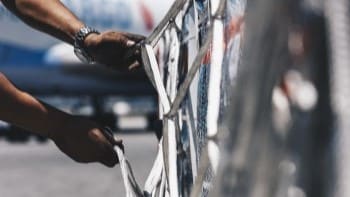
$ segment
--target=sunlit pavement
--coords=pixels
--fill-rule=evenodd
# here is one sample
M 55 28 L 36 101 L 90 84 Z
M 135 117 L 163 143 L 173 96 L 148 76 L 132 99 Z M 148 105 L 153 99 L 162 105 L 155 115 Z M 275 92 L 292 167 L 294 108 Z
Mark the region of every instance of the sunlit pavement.
M 119 166 L 112 168 L 105 167 L 100 164 L 78 164 L 71 160 L 58 150 L 52 142 L 43 144 L 33 141 L 23 144 L 11 144 L 2 140 L 0 142 L 0 196 L 4 197 L 100 197 L 125 196 L 124 188 Z M 126 150 L 126 154 L 134 170 L 136 178 L 142 187 L 150 170 L 157 151 L 157 140 L 153 133 L 142 133 L 124 134 L 118 135 L 123 139 Z

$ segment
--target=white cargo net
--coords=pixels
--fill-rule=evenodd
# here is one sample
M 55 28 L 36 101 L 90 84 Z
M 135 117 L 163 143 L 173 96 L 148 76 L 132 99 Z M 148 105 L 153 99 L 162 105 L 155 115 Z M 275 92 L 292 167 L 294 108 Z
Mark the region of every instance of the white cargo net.
M 225 57 L 225 26 L 224 15 L 227 5 L 234 4 L 245 5 L 244 0 L 176 0 L 164 18 L 150 36 L 142 43 L 141 48 L 142 59 L 146 73 L 158 93 L 160 106 L 159 116 L 163 121 L 163 135 L 160 141 L 157 157 L 143 189 L 137 184 L 129 163 L 120 149 L 116 146 L 116 151 L 118 155 L 127 197 L 142 196 L 168 196 L 172 197 L 183 196 L 206 196 L 210 186 L 212 174 L 216 172 L 219 160 L 219 149 L 217 144 L 218 124 L 220 110 L 222 73 L 223 61 Z M 203 88 L 206 96 L 205 105 L 199 105 L 196 100 L 201 90 L 197 90 L 199 70 L 205 64 L 205 58 L 210 64 L 210 70 L 208 78 L 208 84 Z M 205 108 L 205 117 L 201 119 L 197 115 L 194 109 L 199 107 Z M 205 124 L 204 131 L 200 131 L 196 124 L 201 121 Z M 199 13 L 198 6 L 202 6 L 203 13 Z M 204 139 L 198 139 L 198 136 L 204 136 Z M 198 141 L 204 141 L 203 145 Z M 240 15 L 244 14 L 242 9 Z

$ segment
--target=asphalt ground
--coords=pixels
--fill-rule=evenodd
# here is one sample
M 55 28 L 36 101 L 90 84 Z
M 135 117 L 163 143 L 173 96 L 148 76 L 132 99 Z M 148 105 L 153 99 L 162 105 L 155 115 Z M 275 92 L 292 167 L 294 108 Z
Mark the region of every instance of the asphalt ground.
M 12 144 L 0 139 L 0 196 L 3 197 L 98 197 L 110 197 L 125 196 L 125 192 L 119 165 L 113 168 L 109 168 L 105 167 L 100 164 L 80 164 L 71 160 L 58 150 L 52 142 L 41 144 L 33 140 L 23 144 Z M 134 171 L 135 176 L 141 187 L 143 186 L 155 158 L 157 149 L 157 141 L 155 135 L 149 131 L 149 133 L 123 134 L 117 135 L 123 139 L 125 147 L 126 155 L 130 162 Z

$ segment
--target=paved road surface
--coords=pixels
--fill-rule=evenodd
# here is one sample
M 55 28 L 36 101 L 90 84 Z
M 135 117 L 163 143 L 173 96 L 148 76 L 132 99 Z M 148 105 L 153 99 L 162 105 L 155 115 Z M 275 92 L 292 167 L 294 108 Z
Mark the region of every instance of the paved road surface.
M 103 166 L 99 164 L 79 164 L 72 161 L 56 149 L 55 145 L 52 143 L 39 144 L 35 142 L 30 142 L 26 144 L 10 144 L 0 140 L 0 196 L 3 197 L 112 197 L 125 196 L 123 184 L 119 166 L 112 169 Z M 144 183 L 156 154 L 157 146 L 157 142 L 155 136 L 150 133 L 143 133 L 139 134 L 122 134 L 121 137 L 123 138 L 126 149 L 126 154 L 134 170 L 136 178 L 142 187 Z

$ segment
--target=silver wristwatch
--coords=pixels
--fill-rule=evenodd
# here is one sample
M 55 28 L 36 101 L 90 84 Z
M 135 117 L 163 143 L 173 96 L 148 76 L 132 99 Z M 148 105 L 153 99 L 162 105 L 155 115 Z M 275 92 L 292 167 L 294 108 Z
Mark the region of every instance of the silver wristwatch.
M 89 54 L 85 45 L 84 46 L 84 41 L 87 36 L 92 33 L 100 34 L 97 30 L 87 26 L 83 26 L 75 35 L 74 40 L 74 52 L 75 54 L 82 62 L 92 64 L 90 63 L 94 63 L 94 61 L 93 57 Z

